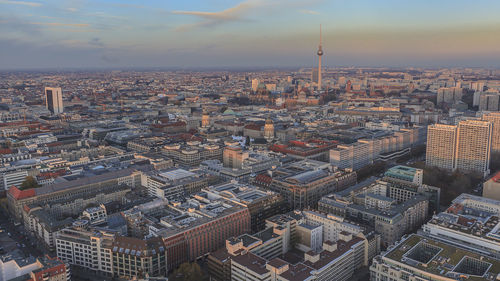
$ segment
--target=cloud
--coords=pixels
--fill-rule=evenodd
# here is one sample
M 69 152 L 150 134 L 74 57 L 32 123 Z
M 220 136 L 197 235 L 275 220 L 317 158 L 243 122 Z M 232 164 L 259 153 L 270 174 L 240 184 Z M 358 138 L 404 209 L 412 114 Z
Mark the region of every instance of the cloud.
M 216 12 L 190 11 L 174 11 L 171 13 L 178 15 L 184 15 L 193 16 L 198 18 L 202 20 L 202 21 L 195 23 L 182 25 L 177 28 L 178 31 L 185 31 L 193 28 L 200 27 L 206 27 L 234 21 L 240 21 L 245 20 L 245 14 L 249 12 L 252 9 L 262 5 L 262 2 L 258 1 L 253 1 L 249 0 L 240 3 L 235 6 L 222 11 Z
M 4 0 L 0 0 L 0 4 L 4 4 L 19 5 L 34 7 L 38 7 L 42 6 L 42 3 L 34 2 L 20 1 Z
M 312 10 L 307 10 L 303 9 L 298 11 L 301 13 L 311 15 L 319 15 L 320 13 L 316 11 Z
M 79 9 L 72 7 L 70 7 L 65 9 L 68 11 L 71 12 L 77 12 L 78 10 Z
M 68 23 L 52 22 L 48 23 L 38 22 L 32 22 L 29 24 L 35 25 L 48 26 L 67 27 L 89 27 L 90 25 L 86 23 Z
M 91 46 L 92 45 L 100 47 L 104 47 L 104 43 L 100 40 L 102 39 L 95 37 L 97 38 L 93 38 L 88 42 Z
M 5 17 L 0 15 L 0 31 L 2 31 L 2 34 L 8 33 L 10 32 L 26 34 L 30 36 L 30 37 L 41 32 L 41 28 L 38 26 L 33 25 L 26 22 L 16 17 Z
M 93 12 L 95 13 L 91 13 L 87 15 L 90 16 L 102 18 L 108 20 L 108 19 L 117 20 L 126 20 L 127 18 L 122 16 L 118 16 L 110 14 L 103 12 Z

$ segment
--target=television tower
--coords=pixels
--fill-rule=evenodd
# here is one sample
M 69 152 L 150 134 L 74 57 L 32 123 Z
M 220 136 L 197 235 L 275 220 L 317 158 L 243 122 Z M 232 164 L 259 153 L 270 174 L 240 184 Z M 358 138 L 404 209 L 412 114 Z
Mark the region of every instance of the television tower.
M 317 53 L 318 57 L 318 90 L 321 91 L 322 85 L 322 72 L 321 74 L 322 66 L 322 57 L 323 53 L 322 48 L 322 40 L 321 27 L 321 23 L 320 26 L 320 38 L 319 45 Z

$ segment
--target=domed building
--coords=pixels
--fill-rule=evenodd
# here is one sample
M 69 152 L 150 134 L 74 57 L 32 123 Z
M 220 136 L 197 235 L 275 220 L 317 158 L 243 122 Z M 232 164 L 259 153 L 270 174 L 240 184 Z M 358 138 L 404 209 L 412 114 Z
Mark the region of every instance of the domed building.
M 268 142 L 273 140 L 275 136 L 274 133 L 274 126 L 273 121 L 269 118 L 268 118 L 265 123 L 264 130 L 264 137 Z
M 208 112 L 204 111 L 202 117 L 202 122 L 201 120 L 202 128 L 206 128 L 210 126 L 210 116 Z

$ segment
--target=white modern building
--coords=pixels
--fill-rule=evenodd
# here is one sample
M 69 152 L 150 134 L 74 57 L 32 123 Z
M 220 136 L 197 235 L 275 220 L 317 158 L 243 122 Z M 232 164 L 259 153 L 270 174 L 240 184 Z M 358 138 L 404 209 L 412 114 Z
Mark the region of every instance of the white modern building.
M 49 111 L 56 115 L 59 114 L 63 113 L 64 109 L 63 108 L 62 91 L 60 87 L 55 88 L 51 87 L 45 87 L 45 92 L 46 106 Z

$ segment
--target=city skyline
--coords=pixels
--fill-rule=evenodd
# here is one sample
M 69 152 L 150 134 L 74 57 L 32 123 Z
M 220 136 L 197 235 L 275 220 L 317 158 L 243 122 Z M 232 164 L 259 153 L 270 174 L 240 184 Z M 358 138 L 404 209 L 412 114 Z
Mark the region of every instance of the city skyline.
M 100 3 L 96 1 L 24 1 L 0 0 L 0 51 L 1 69 L 78 68 L 127 68 L 150 67 L 185 68 L 294 67 L 312 67 L 316 65 L 316 56 L 318 25 L 322 24 L 325 55 L 322 59 L 324 67 L 345 66 L 433 67 L 500 67 L 500 25 L 500 20 L 494 13 L 500 6 L 497 1 L 421 1 L 413 3 L 401 3 L 397 1 L 268 1 L 251 0 L 243 1 L 202 1 L 174 2 L 151 1 L 144 3 L 137 1 Z

